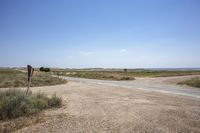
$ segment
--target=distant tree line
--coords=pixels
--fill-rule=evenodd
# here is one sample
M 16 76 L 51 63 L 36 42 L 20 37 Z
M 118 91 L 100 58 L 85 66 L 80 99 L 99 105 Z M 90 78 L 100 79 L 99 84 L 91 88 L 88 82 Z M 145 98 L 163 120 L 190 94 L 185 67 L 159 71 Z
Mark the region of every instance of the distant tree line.
M 40 71 L 45 72 L 50 72 L 50 68 L 48 68 L 40 67 Z

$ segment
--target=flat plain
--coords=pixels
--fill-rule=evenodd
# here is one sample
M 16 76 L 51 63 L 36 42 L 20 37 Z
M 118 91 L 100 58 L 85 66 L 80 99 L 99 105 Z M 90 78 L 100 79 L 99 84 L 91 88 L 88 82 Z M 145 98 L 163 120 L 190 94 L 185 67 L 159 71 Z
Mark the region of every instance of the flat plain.
M 124 81 L 110 81 L 74 78 L 73 79 L 67 78 L 68 80 L 67 84 L 52 86 L 33 87 L 30 89 L 34 92 L 42 91 L 46 94 L 51 95 L 55 93 L 63 99 L 63 105 L 61 108 L 45 110 L 40 114 L 28 117 L 22 117 L 15 119 L 3 121 L 0 121 L 0 131 L 12 131 L 22 133 L 46 133 L 53 132 L 64 133 L 62 132 L 81 133 L 83 132 L 88 133 L 107 133 L 118 132 L 129 133 L 136 132 L 141 133 L 145 132 L 156 133 L 160 132 L 167 133 L 176 133 L 180 132 L 184 133 L 193 132 L 200 132 L 200 99 L 192 96 L 188 96 L 170 93 L 165 93 L 157 91 L 142 89 L 135 86 L 136 82 L 142 84 L 160 85 L 171 89 L 175 86 L 182 88 L 186 86 L 180 86 L 176 83 L 198 76 L 197 74 L 193 76 L 186 76 L 182 77 L 178 76 L 168 77 L 160 77 L 154 78 L 150 77 L 136 78 L 136 80 Z M 133 86 L 132 88 L 120 85 L 120 84 L 128 83 Z M 190 91 L 195 90 L 200 91 L 199 89 L 191 87 L 186 87 Z M 118 83 L 118 85 L 113 85 L 113 83 Z

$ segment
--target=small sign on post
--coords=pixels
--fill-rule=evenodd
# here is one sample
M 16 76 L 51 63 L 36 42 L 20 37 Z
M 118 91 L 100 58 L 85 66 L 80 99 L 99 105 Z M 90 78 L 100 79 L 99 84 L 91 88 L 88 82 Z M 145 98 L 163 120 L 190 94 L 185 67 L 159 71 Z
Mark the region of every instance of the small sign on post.
M 33 75 L 34 69 L 31 65 L 27 65 L 28 76 L 28 80 L 27 93 L 29 92 L 29 89 L 31 85 L 32 75 Z

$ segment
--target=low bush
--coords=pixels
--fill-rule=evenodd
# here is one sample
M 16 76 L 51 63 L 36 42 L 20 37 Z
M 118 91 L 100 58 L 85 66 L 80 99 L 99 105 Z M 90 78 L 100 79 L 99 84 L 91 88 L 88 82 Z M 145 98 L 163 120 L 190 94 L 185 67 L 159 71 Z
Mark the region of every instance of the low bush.
M 48 68 L 40 67 L 40 71 L 46 72 L 50 72 L 50 68 Z
M 62 104 L 62 100 L 61 98 L 54 95 L 52 97 L 48 97 L 43 93 L 39 92 L 39 93 L 34 94 L 31 92 L 28 93 L 28 95 L 25 91 L 21 90 L 14 89 L 10 89 L 8 90 L 0 91 L 0 120 L 16 118 L 22 116 L 24 116 L 34 114 L 39 112 L 45 109 L 56 107 L 60 107 Z
M 135 78 L 134 77 L 130 77 L 124 76 L 119 79 L 121 80 L 135 80 Z

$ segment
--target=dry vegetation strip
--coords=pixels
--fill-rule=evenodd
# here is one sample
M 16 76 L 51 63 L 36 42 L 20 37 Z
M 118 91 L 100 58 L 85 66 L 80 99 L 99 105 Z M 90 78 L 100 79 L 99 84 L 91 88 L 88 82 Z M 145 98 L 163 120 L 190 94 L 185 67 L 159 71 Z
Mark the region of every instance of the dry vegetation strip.
M 29 91 L 28 94 L 25 90 L 19 89 L 0 89 L 0 122 L 4 122 L 8 120 L 6 119 L 11 119 L 20 117 L 24 116 L 28 116 L 39 113 L 43 110 L 55 107 L 60 107 L 62 104 L 62 99 L 55 94 L 50 97 L 41 92 L 35 93 L 33 93 Z M 26 87 L 27 83 L 27 73 L 12 69 L 0 69 L 0 88 L 7 88 L 22 87 Z M 46 86 L 60 84 L 65 83 L 68 81 L 53 77 L 48 73 L 44 73 L 38 72 L 36 71 L 32 79 L 32 85 L 30 86 Z M 0 132 L 10 132 L 14 130 L 15 128 L 0 128 Z M 20 125 L 22 126 L 14 126 L 18 129 L 24 125 Z
M 65 76 L 76 77 L 85 78 L 94 79 L 109 80 L 118 80 L 116 81 L 125 80 L 135 80 L 134 76 L 129 75 L 128 73 L 125 73 L 121 72 L 123 73 L 109 72 L 97 72 L 93 71 L 95 72 L 85 71 L 77 71 L 73 72 L 62 72 L 61 76 L 62 75 Z
M 27 74 L 23 72 L 17 70 L 9 69 L 0 69 L 0 88 L 4 88 L 21 87 L 26 87 L 27 85 Z M 33 87 L 38 86 L 45 86 L 61 84 L 68 82 L 65 80 L 64 80 L 54 77 L 53 78 L 50 74 L 41 72 L 35 72 L 34 76 L 33 74 L 32 82 L 31 86 Z
M 177 76 L 194 75 L 200 75 L 200 71 L 152 71 L 142 70 L 140 71 L 133 71 L 129 72 L 117 71 L 54 71 L 55 74 L 59 74 L 64 76 L 75 77 L 85 78 L 94 79 L 112 80 L 134 80 L 136 76 L 137 77 L 160 77 Z
M 189 80 L 178 83 L 178 84 L 182 85 L 186 85 L 194 87 L 196 87 L 200 88 L 200 77 L 196 77 L 194 78 L 193 78 Z

